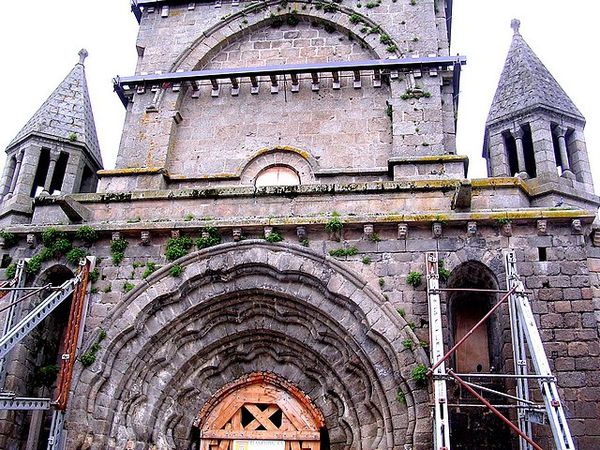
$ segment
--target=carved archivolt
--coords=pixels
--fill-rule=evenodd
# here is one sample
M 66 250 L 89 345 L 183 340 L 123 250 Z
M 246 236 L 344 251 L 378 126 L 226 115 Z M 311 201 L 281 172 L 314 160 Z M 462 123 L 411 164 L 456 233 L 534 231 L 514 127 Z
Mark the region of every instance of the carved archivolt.
M 415 386 L 409 372 L 424 359 L 424 353 L 407 349 L 401 342 L 407 339 L 417 340 L 410 328 L 387 301 L 341 263 L 294 245 L 249 240 L 238 243 L 225 244 L 195 253 L 176 262 L 185 268 L 182 278 L 168 277 L 168 266 L 150 276 L 146 284 L 133 290 L 102 324 L 108 336 L 94 366 L 78 374 L 70 420 L 74 432 L 68 435 L 74 449 L 93 432 L 93 449 L 122 448 L 130 441 L 143 448 L 187 448 L 196 414 L 205 405 L 213 405 L 227 395 L 227 386 L 252 373 L 270 373 L 268 382 L 280 392 L 297 392 L 291 397 L 308 412 L 313 427 L 325 425 L 332 449 L 395 449 L 414 442 L 429 431 L 427 391 Z M 211 407 L 206 406 L 199 423 L 209 423 Z M 406 405 L 396 399 L 400 391 L 406 398 Z

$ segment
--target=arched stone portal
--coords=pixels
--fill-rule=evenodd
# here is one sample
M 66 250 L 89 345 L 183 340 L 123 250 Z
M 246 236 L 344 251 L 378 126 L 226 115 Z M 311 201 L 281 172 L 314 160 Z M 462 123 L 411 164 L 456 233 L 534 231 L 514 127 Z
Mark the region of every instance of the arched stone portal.
M 410 373 L 417 363 L 426 361 L 422 349 L 412 351 L 401 343 L 407 339 L 418 341 L 406 323 L 388 302 L 342 263 L 299 246 L 249 240 L 239 243 L 225 244 L 195 253 L 177 261 L 185 269 L 181 278 L 169 277 L 168 266 L 150 276 L 145 284 L 134 289 L 103 323 L 108 337 L 95 365 L 79 373 L 72 404 L 70 441 L 73 449 L 87 441 L 92 449 L 122 449 L 130 440 L 141 448 L 186 449 L 194 417 L 189 411 L 197 411 L 224 386 L 252 372 L 271 372 L 304 392 L 322 413 L 332 449 L 395 449 L 407 444 L 429 442 L 428 393 L 410 380 Z

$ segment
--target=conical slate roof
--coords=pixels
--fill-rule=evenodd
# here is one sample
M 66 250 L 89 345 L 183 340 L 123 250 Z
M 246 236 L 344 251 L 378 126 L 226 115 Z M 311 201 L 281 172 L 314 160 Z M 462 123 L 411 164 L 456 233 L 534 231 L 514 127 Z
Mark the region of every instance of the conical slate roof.
M 93 159 L 102 167 L 102 161 L 92 109 L 85 74 L 84 62 L 88 52 L 82 49 L 79 53 L 81 59 L 37 111 L 11 142 L 8 147 L 12 147 L 30 135 L 35 134 L 50 137 L 57 137 L 69 140 L 71 136 L 76 135 L 78 143 L 84 144 Z
M 525 41 L 519 32 L 520 21 L 514 19 L 512 25 L 515 32 L 512 42 L 488 116 L 487 123 L 489 124 L 497 120 L 517 113 L 533 107 L 544 107 L 583 119 L 582 114 L 541 61 Z

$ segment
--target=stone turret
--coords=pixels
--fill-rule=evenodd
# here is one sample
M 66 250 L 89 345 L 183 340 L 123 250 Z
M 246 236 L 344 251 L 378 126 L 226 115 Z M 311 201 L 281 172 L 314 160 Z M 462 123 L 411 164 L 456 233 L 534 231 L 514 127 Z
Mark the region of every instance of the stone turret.
M 7 159 L 0 183 L 0 221 L 4 223 L 19 223 L 28 222 L 32 213 L 33 198 L 39 195 L 53 195 L 95 191 L 97 183 L 96 172 L 102 168 L 102 160 L 86 80 L 84 62 L 88 54 L 83 48 L 79 53 L 79 61 L 6 148 Z
M 571 203 L 581 205 L 592 199 L 594 190 L 584 136 L 585 119 L 582 114 L 520 34 L 520 22 L 515 19 L 511 24 L 514 31 L 513 39 L 487 119 L 483 156 L 487 159 L 488 175 L 495 177 L 518 176 L 528 181 L 528 185 L 532 188 L 540 205 L 555 205 L 570 197 Z

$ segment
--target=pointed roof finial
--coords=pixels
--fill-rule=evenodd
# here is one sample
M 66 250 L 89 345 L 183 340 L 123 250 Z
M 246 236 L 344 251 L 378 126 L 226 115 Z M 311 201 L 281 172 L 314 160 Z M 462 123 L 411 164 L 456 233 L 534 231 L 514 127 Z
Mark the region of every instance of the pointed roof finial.
M 85 60 L 88 56 L 89 55 L 87 50 L 86 49 L 82 49 L 78 52 L 79 58 L 80 56 L 79 64 L 84 64 Z
M 513 30 L 515 35 L 520 34 L 520 27 L 521 23 L 519 19 L 513 19 L 511 22 L 511 27 Z

